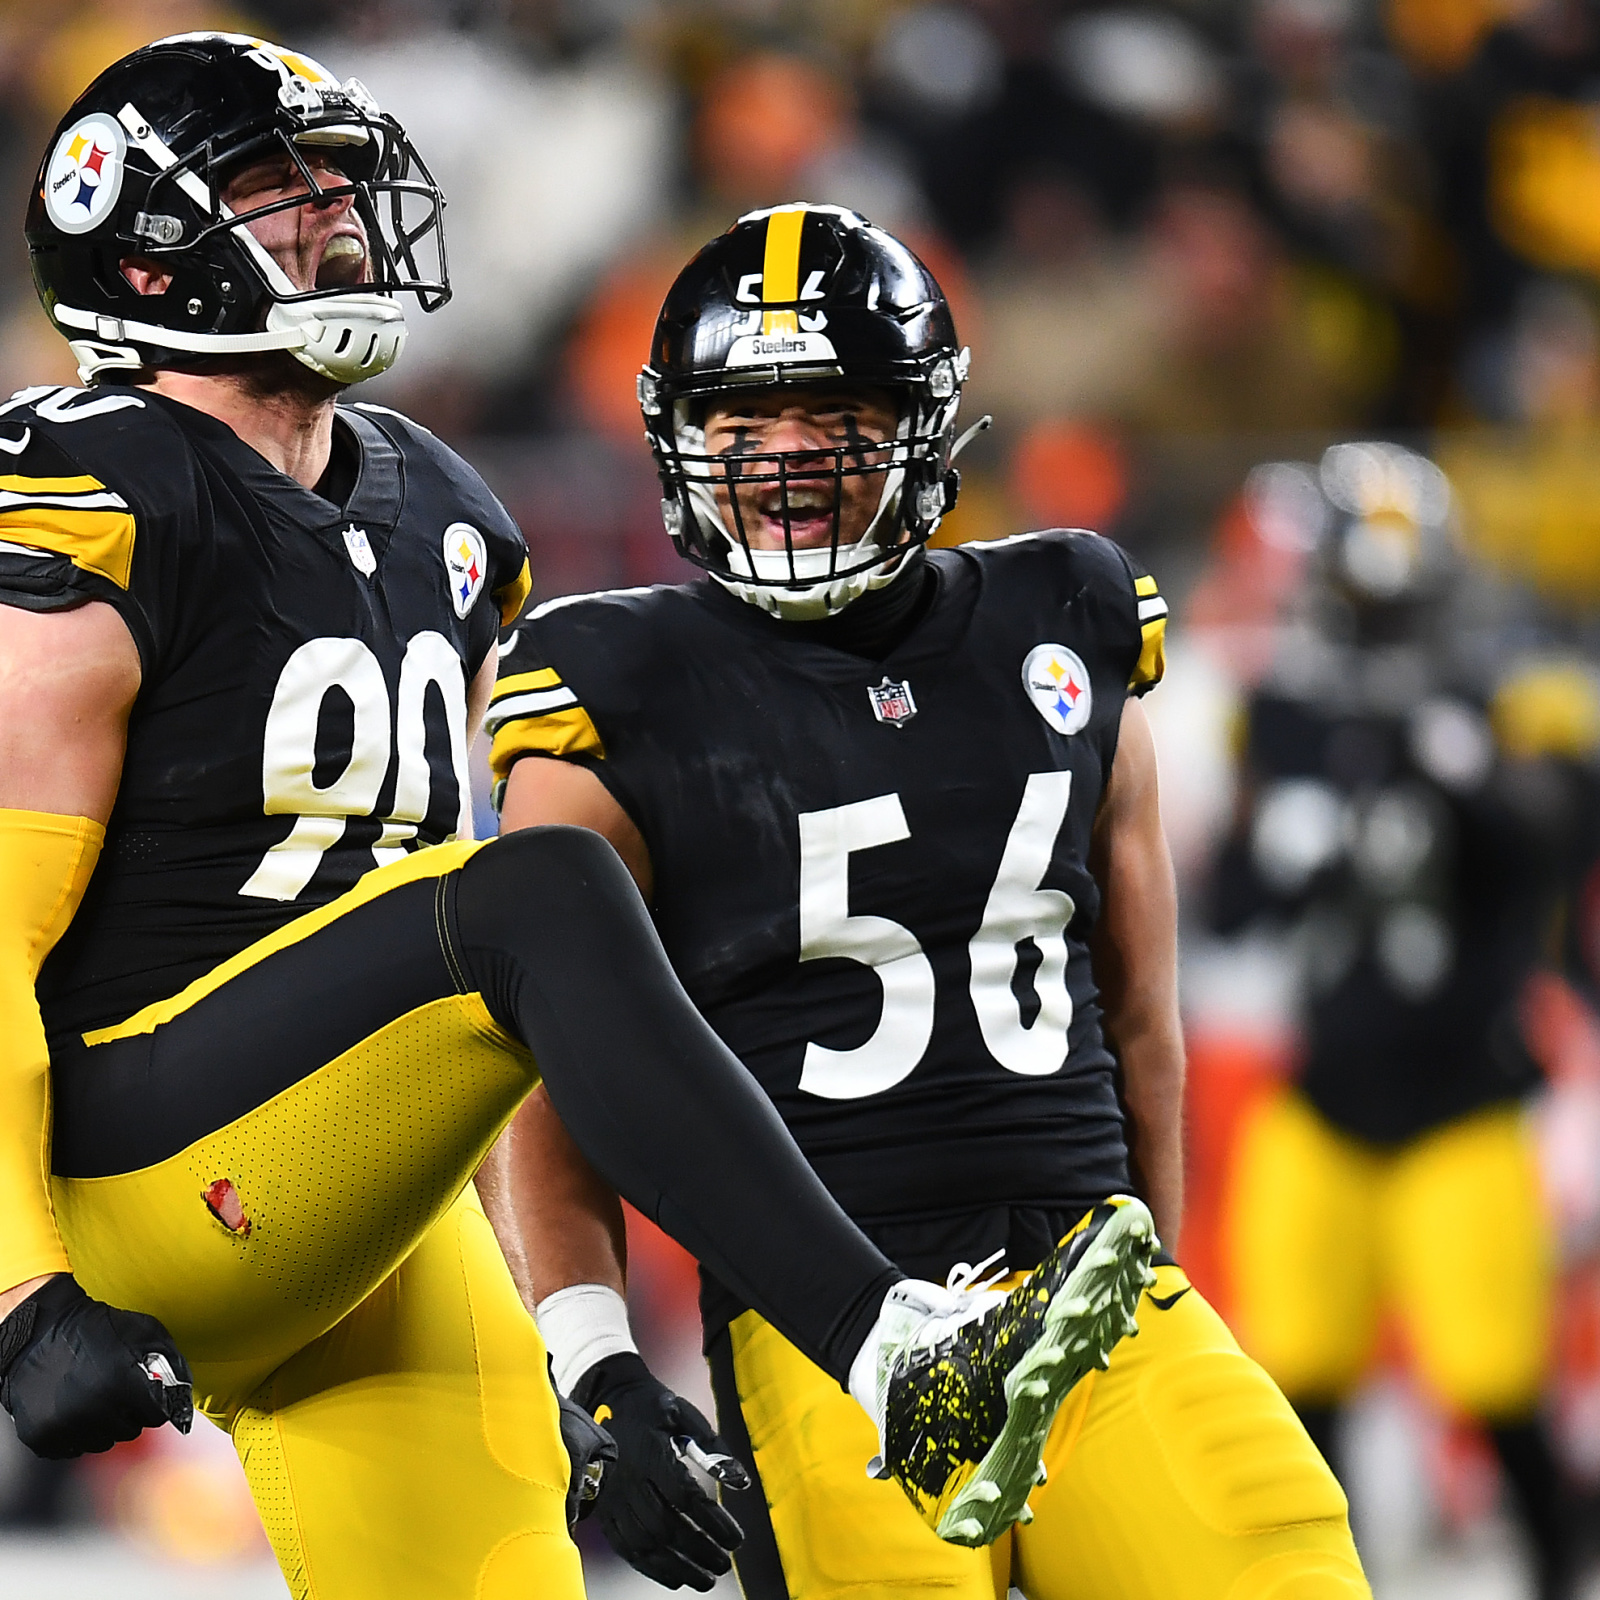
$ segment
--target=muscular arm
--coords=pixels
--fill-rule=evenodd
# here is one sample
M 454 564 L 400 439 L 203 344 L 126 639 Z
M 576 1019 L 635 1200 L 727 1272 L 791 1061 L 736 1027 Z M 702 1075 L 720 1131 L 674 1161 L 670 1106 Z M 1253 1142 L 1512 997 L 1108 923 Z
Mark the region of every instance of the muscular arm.
M 626 1255 L 623 1215 L 618 1197 L 591 1168 L 558 1119 L 543 1088 L 539 1088 L 524 1103 L 477 1174 L 477 1188 L 525 1305 L 531 1310 L 547 1296 L 572 1284 L 595 1283 L 623 1291 Z M 649 853 L 635 825 L 591 771 L 568 762 L 531 756 L 516 763 L 509 776 L 502 813 L 502 833 L 540 824 L 570 823 L 597 831 L 615 847 L 648 900 L 652 884 Z
M 0 604 L 0 808 L 83 816 L 104 824 L 109 818 L 120 778 L 129 716 L 140 682 L 140 663 L 133 639 L 121 617 L 107 604 L 94 602 L 66 611 L 39 613 Z
M 1158 1232 L 1168 1248 L 1176 1247 L 1183 1206 L 1182 1126 L 1184 1055 L 1176 983 L 1176 892 L 1171 861 L 1160 819 L 1155 751 L 1147 717 L 1138 702 L 1130 699 L 1123 710 L 1117 754 L 1096 821 L 1090 864 L 1104 901 L 1092 944 L 1093 969 L 1101 997 L 1105 1033 L 1121 1064 L 1133 1176 L 1151 1207 Z
M 129 630 L 111 606 L 95 602 L 67 611 L 38 613 L 0 604 L 0 809 L 88 818 L 103 825 L 110 816 L 121 773 L 129 715 L 140 684 L 139 658 Z M 0 1290 L 0 1319 L 46 1280 L 34 1276 Z

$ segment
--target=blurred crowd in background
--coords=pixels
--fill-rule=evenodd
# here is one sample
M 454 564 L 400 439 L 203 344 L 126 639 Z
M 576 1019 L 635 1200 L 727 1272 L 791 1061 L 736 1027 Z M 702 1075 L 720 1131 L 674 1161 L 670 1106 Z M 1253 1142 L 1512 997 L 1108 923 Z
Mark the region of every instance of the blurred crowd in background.
M 1119 538 L 1159 575 L 1175 611 L 1168 682 L 1153 699 L 1171 835 L 1185 895 L 1185 1000 L 1192 1057 L 1192 1202 L 1182 1253 L 1224 1312 L 1231 1304 L 1225 1216 L 1232 1152 L 1252 1110 L 1298 1059 L 1299 978 L 1286 942 L 1216 915 L 1217 867 L 1252 795 L 1245 713 L 1297 631 L 1322 626 L 1316 462 L 1338 440 L 1397 440 L 1434 459 L 1448 477 L 1449 603 L 1428 620 L 1429 649 L 1451 632 L 1454 679 L 1485 708 L 1508 681 L 1540 673 L 1558 730 L 1530 753 L 1589 774 L 1600 729 L 1600 5 L 1591 0 L 259 0 L 0 0 L 0 284 L 0 391 L 75 378 L 70 355 L 35 303 L 20 227 L 27 191 L 54 123 L 98 69 L 148 39 L 200 28 L 262 32 L 361 79 L 405 125 L 445 190 L 454 302 L 413 325 L 404 362 L 363 393 L 425 421 L 480 467 L 528 535 L 537 597 L 688 577 L 665 538 L 633 389 L 664 290 L 691 253 L 746 209 L 796 198 L 851 206 L 909 241 L 944 285 L 974 359 L 963 415 L 996 419 L 963 458 L 961 498 L 937 542 L 990 538 L 1041 525 L 1086 525 Z M 1600 1484 L 1600 1047 L 1590 1004 L 1582 917 L 1600 920 L 1600 896 L 1572 873 L 1551 888 L 1560 924 L 1524 1012 L 1562 1267 L 1549 1402 L 1565 1470 L 1580 1489 Z M 0 1513 L 14 1522 L 115 1516 L 166 1551 L 203 1557 L 256 1550 L 254 1524 L 217 1485 L 222 1457 L 121 1454 L 113 1464 L 27 1475 L 0 1454 Z M 1404 1500 L 1427 1537 L 1476 1525 L 1497 1496 L 1494 1460 L 1476 1434 L 1407 1373 L 1403 1338 L 1383 1336 L 1374 1369 L 1403 1439 L 1384 1491 L 1366 1490 L 1366 1531 L 1376 1550 Z M 693 1268 L 641 1226 L 632 1289 L 645 1341 L 667 1377 L 696 1393 Z

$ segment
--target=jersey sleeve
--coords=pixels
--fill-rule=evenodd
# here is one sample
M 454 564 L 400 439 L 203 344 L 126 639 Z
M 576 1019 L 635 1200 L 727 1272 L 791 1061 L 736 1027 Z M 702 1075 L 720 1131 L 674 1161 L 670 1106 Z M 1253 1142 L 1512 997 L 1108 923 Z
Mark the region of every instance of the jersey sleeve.
M 126 621 L 147 672 L 160 652 L 174 617 L 182 515 L 160 509 L 164 500 L 179 506 L 193 470 L 186 456 L 173 453 L 166 425 L 150 415 L 137 395 L 57 404 L 57 413 L 73 419 L 70 427 L 43 422 L 31 408 L 9 410 L 0 419 L 0 603 L 37 611 L 65 610 L 94 600 L 109 603 Z M 161 502 L 134 487 L 145 480 L 162 487 Z
M 1127 685 L 1129 692 L 1138 697 L 1147 693 L 1161 681 L 1165 671 L 1165 632 L 1169 606 L 1160 593 L 1156 579 L 1120 546 L 1112 545 L 1121 559 L 1127 582 L 1131 584 L 1134 621 L 1139 637 L 1138 651 Z
M 526 622 L 502 639 L 499 673 L 484 726 L 491 739 L 490 760 L 495 808 L 499 809 L 512 766 L 523 757 L 534 756 L 571 760 L 586 765 L 605 760 L 605 748 L 594 720 L 573 689 L 564 682 L 558 670 L 544 660 L 531 623 Z

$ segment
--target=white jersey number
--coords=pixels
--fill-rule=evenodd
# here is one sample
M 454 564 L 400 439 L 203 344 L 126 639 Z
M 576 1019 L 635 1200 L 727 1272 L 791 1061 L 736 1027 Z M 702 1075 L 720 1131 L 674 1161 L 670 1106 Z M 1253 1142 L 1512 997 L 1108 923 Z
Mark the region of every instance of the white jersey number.
M 970 942 L 970 994 L 986 1046 L 1000 1064 L 1020 1075 L 1049 1075 L 1063 1065 L 1074 1007 L 1067 987 L 1065 930 L 1076 909 L 1070 896 L 1063 891 L 1038 887 L 1048 868 L 1069 803 L 1072 775 L 1070 770 L 1031 774 L 976 936 Z M 1041 959 L 1032 979 L 1039 1008 L 1030 1025 L 1024 1023 L 1014 983 L 1025 941 L 1032 941 Z
M 866 964 L 878 976 L 884 996 L 878 1025 L 864 1044 L 842 1051 L 808 1041 L 798 1087 L 825 1099 L 851 1099 L 881 1093 L 911 1075 L 925 1054 L 933 1029 L 936 980 L 926 955 L 910 930 L 887 918 L 848 912 L 850 853 L 908 839 L 911 834 L 897 793 L 800 816 L 800 961 L 843 958 Z M 1044 1075 L 1058 1070 L 1065 1061 L 1072 1006 L 1067 987 L 1065 930 L 1076 908 L 1067 893 L 1040 887 L 1068 808 L 1071 772 L 1031 774 L 976 936 L 970 941 L 970 994 L 985 1043 L 999 1064 L 1020 1075 Z M 1041 958 L 1032 980 L 1039 1010 L 1028 1024 L 1013 983 L 1029 940 Z
M 899 796 L 891 794 L 849 805 L 800 815 L 800 961 L 845 957 L 873 968 L 883 988 L 883 1004 L 878 1026 L 863 1044 L 844 1051 L 808 1042 L 802 1066 L 799 1088 L 824 1098 L 847 1099 L 882 1092 L 907 1077 L 921 1059 L 933 1030 L 935 983 L 932 967 L 914 936 L 902 925 L 878 916 L 849 914 L 849 854 L 910 838 Z
M 430 779 L 424 721 L 425 693 L 430 682 L 439 688 L 444 704 L 458 809 L 456 835 L 467 834 L 470 822 L 464 670 L 448 639 L 430 629 L 411 638 L 401 665 L 397 718 L 378 659 L 363 641 L 353 638 L 318 638 L 299 646 L 282 669 L 266 719 L 261 776 L 265 814 L 297 818 L 288 836 L 270 848 L 239 893 L 248 897 L 293 901 L 311 881 L 325 852 L 342 838 L 348 817 L 372 815 L 397 746 L 398 770 L 394 807 L 372 852 L 377 865 L 399 858 L 429 811 Z M 353 705 L 352 750 L 343 771 L 321 788 L 315 783 L 316 737 L 324 700 L 338 688 Z

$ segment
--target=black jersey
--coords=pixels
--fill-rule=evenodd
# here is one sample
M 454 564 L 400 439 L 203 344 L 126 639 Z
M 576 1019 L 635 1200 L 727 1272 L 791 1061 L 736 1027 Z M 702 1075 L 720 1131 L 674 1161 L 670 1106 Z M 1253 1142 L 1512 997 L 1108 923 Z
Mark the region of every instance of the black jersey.
M 1117 546 L 1091 533 L 1057 531 L 930 553 L 937 592 L 907 637 L 878 663 L 828 646 L 726 594 L 713 580 L 550 601 L 507 638 L 489 724 L 498 776 L 522 755 L 559 756 L 590 766 L 637 825 L 651 853 L 658 929 L 678 975 L 708 1021 L 763 1085 L 818 1173 L 851 1214 L 868 1223 L 1010 1206 L 1057 1206 L 1100 1197 L 1128 1183 L 1124 1124 L 1086 947 L 1100 902 L 1088 865 L 1091 828 L 1114 754 L 1124 698 L 1159 678 L 1166 603 Z
M 1391 1146 L 1485 1106 L 1517 1099 L 1539 1080 L 1517 1022 L 1521 986 L 1551 941 L 1555 912 L 1593 803 L 1591 782 L 1570 762 L 1509 762 L 1499 750 L 1482 704 L 1470 696 L 1423 687 L 1404 705 L 1367 693 L 1381 663 L 1351 649 L 1331 652 L 1323 672 L 1268 683 L 1250 702 L 1246 754 L 1246 804 L 1239 832 L 1224 852 L 1216 892 L 1217 921 L 1226 932 L 1260 917 L 1287 929 L 1305 968 L 1303 1092 L 1332 1124 L 1366 1141 Z
M 282 474 L 218 420 L 146 390 L 25 390 L 0 409 L 0 602 L 48 611 L 92 600 L 110 602 L 129 625 L 143 667 L 121 782 L 103 853 L 80 911 L 40 974 L 40 1002 L 52 1037 L 118 1022 L 149 1002 L 166 997 L 260 936 L 341 893 L 376 864 L 458 834 L 470 817 L 465 688 L 527 593 L 526 551 L 519 532 L 474 471 L 423 429 L 380 407 L 339 408 L 335 441 L 354 483 L 341 507 Z

